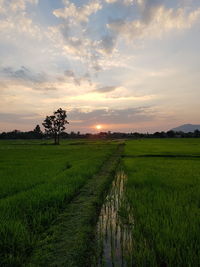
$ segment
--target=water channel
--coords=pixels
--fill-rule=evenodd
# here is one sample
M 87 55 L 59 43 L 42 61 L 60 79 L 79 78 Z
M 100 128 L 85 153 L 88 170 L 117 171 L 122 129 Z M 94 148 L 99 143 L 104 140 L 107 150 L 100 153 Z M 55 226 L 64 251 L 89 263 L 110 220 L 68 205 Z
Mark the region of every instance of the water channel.
M 133 252 L 132 231 L 134 223 L 133 219 L 130 214 L 130 206 L 129 206 L 125 196 L 124 191 L 126 180 L 126 176 L 123 170 L 121 170 L 116 173 L 116 176 L 113 182 L 110 190 L 101 209 L 97 226 L 98 257 L 96 262 L 96 266 L 103 267 L 101 266 L 110 267 L 126 267 L 133 266 L 133 262 L 132 258 Z M 126 214 L 126 216 L 122 216 L 122 212 Z

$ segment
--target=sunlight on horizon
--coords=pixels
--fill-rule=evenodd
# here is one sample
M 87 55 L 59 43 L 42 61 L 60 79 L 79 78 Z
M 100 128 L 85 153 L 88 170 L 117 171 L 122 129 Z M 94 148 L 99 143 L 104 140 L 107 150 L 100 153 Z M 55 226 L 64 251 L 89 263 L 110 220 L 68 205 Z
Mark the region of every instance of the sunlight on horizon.
M 96 125 L 95 127 L 97 130 L 101 130 L 102 129 L 102 125 Z
M 70 124 L 65 131 L 80 131 L 84 132 L 101 130 L 134 131 L 150 132 L 157 131 L 166 131 L 184 124 L 200 124 L 199 100 L 200 96 L 199 84 L 200 40 L 199 30 L 200 26 L 200 1 L 194 0 L 162 0 L 156 1 L 140 0 L 71 0 L 67 1 L 59 0 L 55 1 L 47 0 L 0 0 L 0 53 L 1 57 L 0 74 L 0 131 L 7 131 L 15 129 L 24 130 L 31 130 L 39 123 L 41 124 L 44 117 L 60 107 L 66 110 L 69 115 Z

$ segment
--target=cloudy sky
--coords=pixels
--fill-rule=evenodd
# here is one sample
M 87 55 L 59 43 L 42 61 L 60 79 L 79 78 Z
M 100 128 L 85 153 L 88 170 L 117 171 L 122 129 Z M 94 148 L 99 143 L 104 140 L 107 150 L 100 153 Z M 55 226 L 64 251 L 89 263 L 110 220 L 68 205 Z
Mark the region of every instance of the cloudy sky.
M 166 130 L 185 123 L 200 124 L 200 51 L 200 0 L 0 0 L 0 132 L 14 129 L 27 130 L 33 129 L 37 123 L 41 123 L 45 117 L 60 107 L 67 110 L 69 123 L 68 131 L 96 132 L 95 125 L 102 125 L 102 130 L 109 131 L 135 131 L 148 132 Z

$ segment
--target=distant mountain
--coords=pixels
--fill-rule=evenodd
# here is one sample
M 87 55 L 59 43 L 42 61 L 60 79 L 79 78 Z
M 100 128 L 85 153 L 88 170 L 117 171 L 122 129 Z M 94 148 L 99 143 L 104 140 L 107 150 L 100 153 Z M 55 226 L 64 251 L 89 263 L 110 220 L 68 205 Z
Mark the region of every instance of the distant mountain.
M 172 129 L 172 130 L 177 132 L 180 131 L 187 133 L 188 132 L 194 132 L 196 129 L 200 130 L 200 125 L 189 124 L 186 124 L 182 125 L 178 127 Z

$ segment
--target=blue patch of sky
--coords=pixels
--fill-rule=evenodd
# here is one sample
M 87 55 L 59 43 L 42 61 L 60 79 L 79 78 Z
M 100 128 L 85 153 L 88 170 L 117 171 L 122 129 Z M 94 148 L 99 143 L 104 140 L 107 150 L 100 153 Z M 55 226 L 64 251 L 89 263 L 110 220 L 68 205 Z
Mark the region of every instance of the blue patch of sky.
M 105 36 L 111 33 L 107 26 L 110 22 L 118 20 L 132 20 L 136 18 L 137 18 L 138 14 L 137 15 L 137 10 L 133 8 L 134 7 L 129 8 L 121 3 L 116 3 L 112 4 L 105 4 L 103 9 L 100 10 L 96 13 L 91 15 L 90 18 L 88 25 L 88 29 L 87 31 L 90 35 L 90 37 L 94 40 L 99 40 L 104 36 Z
M 63 8 L 64 5 L 63 4 L 61 0 L 51 1 L 53 0 L 40 0 L 37 6 L 30 5 L 28 6 L 27 10 L 31 15 L 32 13 L 32 18 L 34 15 L 34 22 L 35 22 L 44 26 L 51 26 L 56 25 L 60 23 L 60 21 L 53 13 L 54 10 L 56 9 Z
M 170 8 L 177 8 L 179 5 L 179 1 L 175 0 L 165 0 L 163 1 L 162 1 L 165 6 L 165 7 Z
M 71 3 L 73 3 L 78 7 L 84 6 L 86 4 L 90 2 L 91 1 L 87 1 L 83 0 L 85 1 L 81 0 L 70 0 Z

